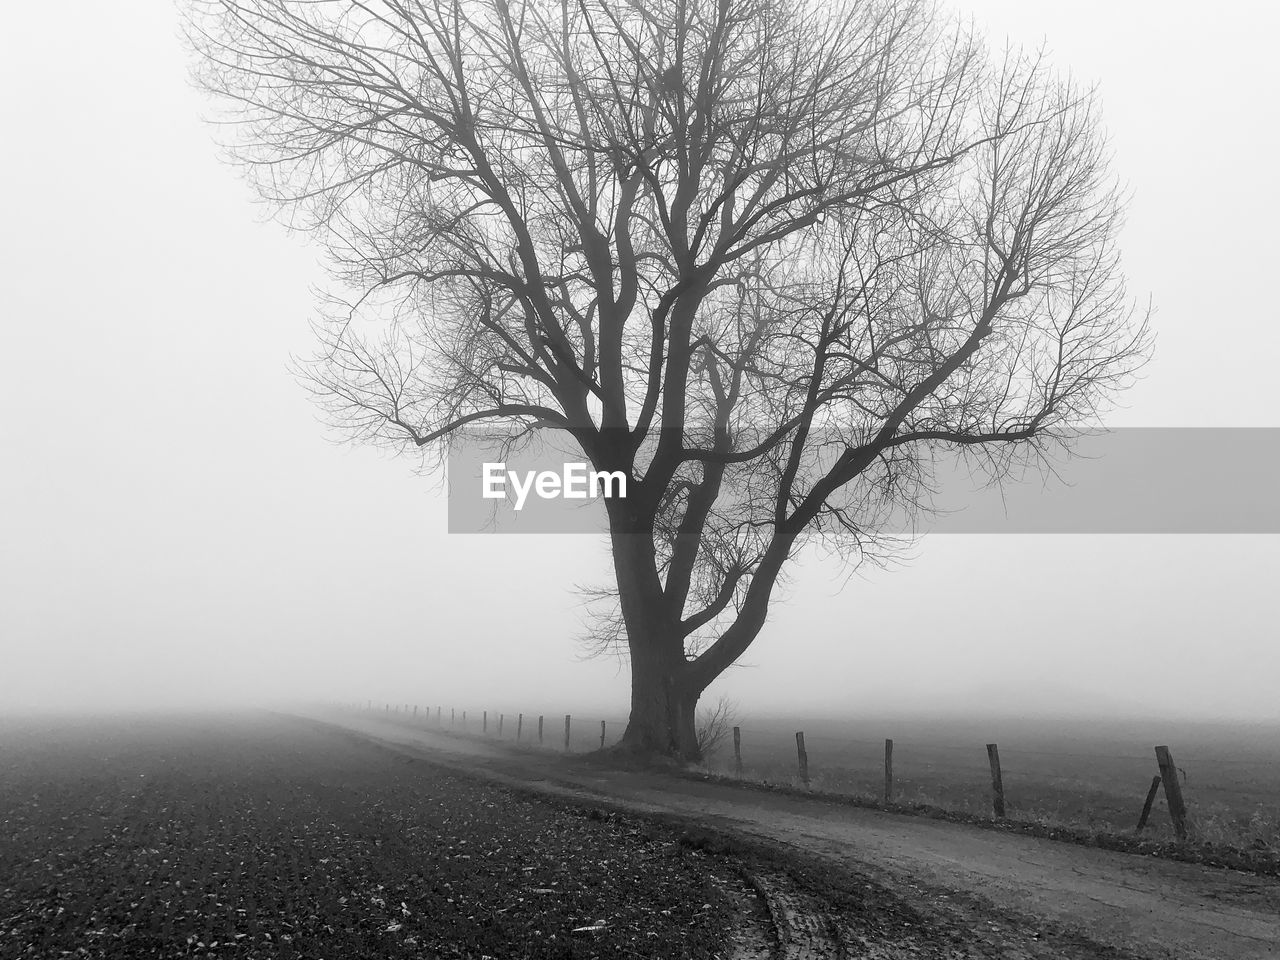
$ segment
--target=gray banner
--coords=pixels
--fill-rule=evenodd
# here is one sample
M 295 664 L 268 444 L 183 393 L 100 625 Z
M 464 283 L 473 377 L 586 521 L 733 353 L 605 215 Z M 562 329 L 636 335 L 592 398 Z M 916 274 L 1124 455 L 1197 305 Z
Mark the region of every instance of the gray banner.
M 1025 463 L 992 481 L 969 455 L 936 451 L 929 467 L 924 511 L 910 511 L 897 504 L 876 510 L 866 527 L 882 534 L 965 533 L 1280 534 L 1280 509 L 1275 492 L 1280 484 L 1280 428 L 1132 428 L 1083 434 L 1064 449 L 1051 450 L 1044 461 Z M 493 435 L 468 434 L 453 443 L 448 460 L 448 527 L 450 533 L 601 533 L 607 528 L 600 494 L 618 495 L 617 479 L 592 478 L 587 458 L 563 435 L 512 442 Z

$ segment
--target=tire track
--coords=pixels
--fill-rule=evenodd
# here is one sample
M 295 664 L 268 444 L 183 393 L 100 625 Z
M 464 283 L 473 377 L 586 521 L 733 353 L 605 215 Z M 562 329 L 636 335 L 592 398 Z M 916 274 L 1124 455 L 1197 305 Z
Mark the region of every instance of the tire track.
M 814 909 L 813 900 L 799 891 L 787 878 L 777 874 L 748 874 L 749 880 L 764 902 L 771 921 L 776 942 L 776 956 L 781 960 L 830 960 L 846 956 L 838 938 L 834 935 L 835 925 L 827 915 Z

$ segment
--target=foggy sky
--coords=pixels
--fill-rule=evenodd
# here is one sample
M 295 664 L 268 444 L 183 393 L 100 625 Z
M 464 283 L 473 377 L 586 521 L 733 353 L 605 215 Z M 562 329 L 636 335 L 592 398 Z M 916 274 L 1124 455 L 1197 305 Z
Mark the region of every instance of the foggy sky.
M 414 474 L 412 462 L 334 443 L 286 369 L 290 355 L 310 351 L 311 287 L 324 281 L 313 249 L 272 222 L 233 169 L 218 162 L 201 95 L 189 87 L 174 14 L 165 3 L 18 4 L 0 35 L 3 319 L 0 450 L 0 709 L 265 702 L 297 695 L 551 713 L 584 708 L 625 715 L 626 673 L 613 660 L 582 661 L 580 602 L 571 587 L 608 577 L 603 545 L 585 537 L 447 536 L 442 484 Z M 1274 597 L 1280 538 L 1261 536 L 953 536 L 921 538 L 898 567 L 846 576 L 832 559 L 807 554 L 758 643 L 716 686 L 750 712 L 805 706 L 905 711 L 921 707 L 1280 718 Z M 1280 426 L 1271 362 L 1280 349 L 1275 292 L 1278 126 L 1273 122 L 1280 72 L 1272 47 L 1280 13 L 1271 3 L 1178 4 L 956 0 L 986 25 L 991 42 L 1047 43 L 1054 63 L 1100 85 L 1116 167 L 1133 194 L 1122 244 L 1132 292 L 1155 301 L 1156 357 L 1111 426 Z

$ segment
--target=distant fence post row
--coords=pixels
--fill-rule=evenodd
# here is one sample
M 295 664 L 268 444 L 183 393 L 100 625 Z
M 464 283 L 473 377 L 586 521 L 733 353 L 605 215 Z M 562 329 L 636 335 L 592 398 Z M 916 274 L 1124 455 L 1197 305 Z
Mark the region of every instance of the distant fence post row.
M 430 723 L 432 716 L 431 707 L 423 708 L 418 705 L 395 705 L 386 703 L 382 712 L 387 719 L 404 715 L 412 723 Z M 448 726 L 467 729 L 468 721 L 467 711 L 450 708 Z M 564 717 L 564 750 L 569 753 L 572 749 L 572 716 L 567 713 Z M 371 713 L 377 712 L 372 700 L 367 700 L 363 709 L 357 704 L 339 704 L 344 708 Z M 537 717 L 537 744 L 545 744 L 545 714 Z M 517 713 L 515 743 L 523 743 L 524 713 Z M 599 748 L 604 749 L 607 744 L 608 725 L 606 720 L 600 720 Z M 497 716 L 496 735 L 499 739 L 504 736 L 505 714 L 500 712 Z M 435 706 L 435 726 L 444 727 L 443 706 Z M 481 731 L 485 736 L 489 733 L 488 710 L 482 711 Z
M 1159 773 L 1153 777 L 1147 790 L 1135 831 L 1140 834 L 1147 826 L 1155 801 L 1162 786 L 1173 827 L 1179 841 L 1185 841 L 1188 833 L 1188 815 L 1177 768 L 1168 745 L 1154 747 Z M 986 747 L 991 787 L 991 803 L 994 816 L 1000 820 L 1008 817 L 998 744 L 989 742 Z M 894 740 L 886 738 L 884 744 L 883 802 L 893 804 L 895 796 L 894 765 Z M 806 789 L 812 789 L 808 754 L 803 731 L 796 731 L 797 780 Z M 741 727 L 734 725 L 732 729 L 733 774 L 740 778 L 744 775 Z M 419 705 L 393 705 L 384 704 L 383 715 L 389 719 L 393 713 L 406 716 L 413 722 L 420 722 Z M 564 715 L 564 753 L 572 750 L 572 716 Z M 604 749 L 607 742 L 607 721 L 600 720 L 599 748 Z M 517 717 L 515 743 L 522 743 L 524 721 L 522 712 Z M 544 715 L 539 715 L 537 721 L 537 743 L 544 744 Z M 505 714 L 499 713 L 497 723 L 497 737 L 503 737 Z M 482 733 L 488 735 L 488 710 L 482 711 Z M 443 726 L 441 705 L 435 708 L 435 725 Z M 458 711 L 450 708 L 449 726 L 457 726 Z M 367 700 L 363 711 L 375 713 L 373 700 Z M 465 731 L 467 724 L 467 711 L 461 711 L 461 726 Z M 429 707 L 420 712 L 428 723 L 432 713 Z M 357 711 L 361 709 L 357 703 L 345 705 Z

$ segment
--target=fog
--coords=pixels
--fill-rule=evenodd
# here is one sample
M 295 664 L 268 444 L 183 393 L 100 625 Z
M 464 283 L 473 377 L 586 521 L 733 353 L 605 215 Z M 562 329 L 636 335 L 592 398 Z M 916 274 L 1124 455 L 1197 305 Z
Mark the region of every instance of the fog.
M 416 475 L 411 462 L 335 443 L 287 369 L 290 356 L 309 351 L 312 287 L 324 281 L 313 249 L 268 220 L 234 170 L 218 161 L 168 5 L 79 3 L 21 5 L 9 11 L 2 44 L 5 209 L 0 260 L 4 289 L 0 432 L 0 711 L 270 704 L 305 698 L 625 716 L 626 665 L 583 656 L 581 601 L 572 588 L 608 577 L 603 544 L 582 536 L 448 536 L 441 481 Z M 806 553 L 760 641 L 714 686 L 749 714 L 798 710 L 1005 712 L 1185 718 L 1280 719 L 1274 593 L 1280 538 L 1265 536 L 1026 536 L 924 536 L 892 568 L 845 571 L 833 558 Z M 1280 426 L 1270 364 L 1280 347 L 1275 292 L 1278 127 L 1271 121 L 1280 71 L 1271 49 L 1280 13 L 1269 3 L 1217 3 L 1211 19 L 1180 6 L 1086 2 L 1065 5 L 969 0 L 955 4 L 987 25 L 989 36 L 1034 44 L 1047 37 L 1054 62 L 1100 84 L 1117 167 L 1133 194 L 1123 246 L 1133 291 L 1155 300 L 1156 359 L 1109 423 L 1128 426 Z

